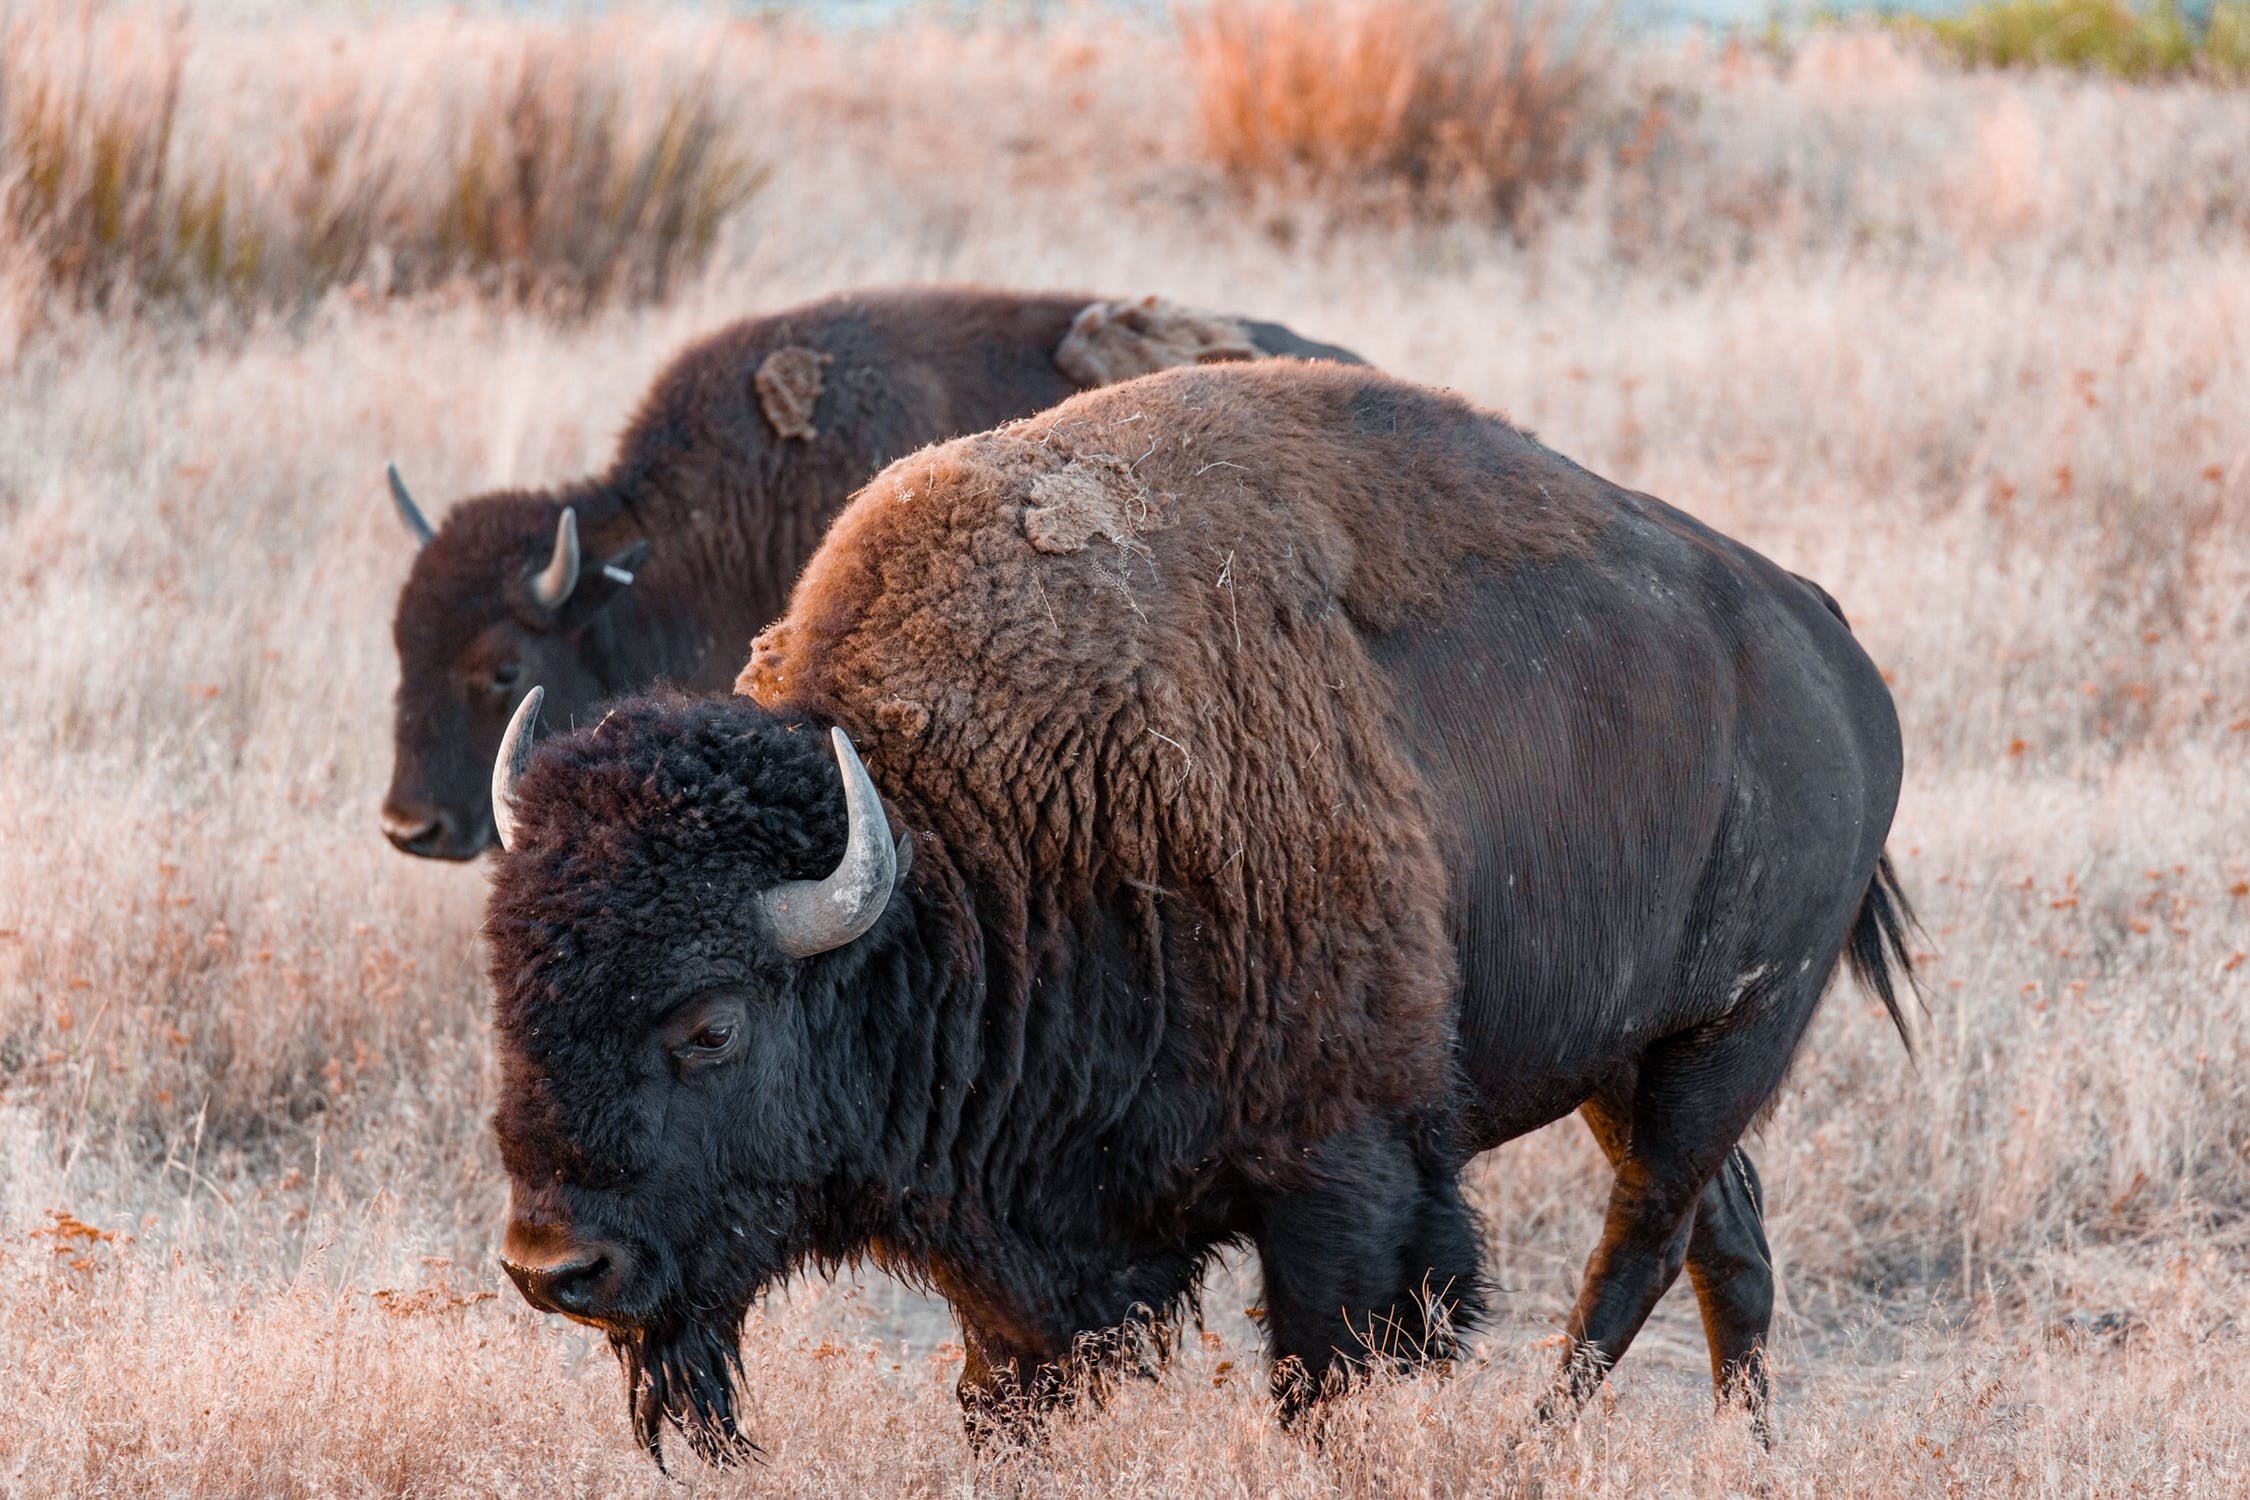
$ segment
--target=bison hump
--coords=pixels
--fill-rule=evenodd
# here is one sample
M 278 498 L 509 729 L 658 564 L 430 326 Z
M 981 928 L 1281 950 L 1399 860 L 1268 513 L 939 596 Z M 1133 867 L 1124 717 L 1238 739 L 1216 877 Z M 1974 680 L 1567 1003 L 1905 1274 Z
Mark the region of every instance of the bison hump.
M 1092 303 L 1079 313 L 1053 355 L 1056 365 L 1066 376 L 1088 388 L 1104 386 L 1177 366 L 1262 359 L 1263 355 L 1239 319 L 1191 308 L 1152 295 L 1139 298 Z

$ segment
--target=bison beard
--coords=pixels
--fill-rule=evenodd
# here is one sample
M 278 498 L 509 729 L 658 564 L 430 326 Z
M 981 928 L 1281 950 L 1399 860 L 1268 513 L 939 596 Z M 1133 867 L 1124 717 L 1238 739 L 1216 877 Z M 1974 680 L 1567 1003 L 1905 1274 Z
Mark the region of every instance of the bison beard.
M 664 1468 L 661 1422 L 669 1421 L 687 1440 L 693 1452 L 706 1462 L 723 1468 L 761 1453 L 759 1447 L 739 1430 L 734 1407 L 734 1382 L 741 1372 L 739 1328 L 747 1306 L 695 1312 L 683 1320 L 655 1327 L 610 1332 L 611 1346 L 624 1372 L 634 1434 L 651 1459 Z
M 635 1439 L 659 1468 L 668 1472 L 662 1448 L 663 1423 L 670 1422 L 701 1460 L 721 1469 L 764 1455 L 764 1449 L 740 1429 L 735 1409 L 735 1384 L 742 1372 L 738 1329 L 749 1308 L 744 1303 L 652 1327 L 612 1330 L 608 1340 L 625 1376 L 626 1394 Z M 1157 1310 L 1137 1303 L 1122 1326 L 1080 1334 L 1065 1365 L 1037 1370 L 1028 1389 L 1004 1380 L 965 1414 L 969 1430 L 981 1441 L 1025 1439 L 1049 1412 L 1080 1396 L 1102 1402 L 1117 1379 L 1156 1380 L 1171 1359 L 1184 1309 L 1201 1322 L 1200 1300 L 1190 1291 L 1182 1309 Z M 1291 1410 L 1301 1409 L 1312 1396 L 1311 1383 L 1293 1365 L 1285 1375 L 1298 1399 L 1293 1404 L 1277 1379 L 1276 1391 Z

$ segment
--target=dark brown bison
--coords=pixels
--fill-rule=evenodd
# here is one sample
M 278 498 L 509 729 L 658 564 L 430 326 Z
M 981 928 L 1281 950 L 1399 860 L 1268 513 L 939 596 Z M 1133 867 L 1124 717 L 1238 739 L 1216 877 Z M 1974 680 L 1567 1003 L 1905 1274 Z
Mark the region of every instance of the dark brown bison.
M 607 1328 L 625 1364 L 637 1434 L 654 1450 L 667 1418 L 708 1455 L 732 1451 L 735 1331 L 753 1297 L 797 1266 L 862 1258 L 940 1289 L 959 1314 L 972 1427 L 999 1397 L 1038 1401 L 1070 1390 L 1090 1333 L 1165 1326 L 1218 1246 L 1254 1245 L 1283 1409 L 1330 1390 L 1372 1355 L 1436 1357 L 1480 1310 L 1477 1234 L 1456 1188 L 1464 1159 L 1578 1109 L 1616 1165 L 1604 1230 L 1573 1313 L 1558 1410 L 1599 1381 L 1685 1264 L 1704 1311 L 1716 1382 L 1761 1404 L 1772 1284 L 1756 1177 L 1737 1141 L 1775 1092 L 1840 955 L 1897 1015 L 1906 909 L 1882 850 L 1900 780 L 1900 735 L 1884 683 L 1823 593 L 1688 516 L 1593 476 L 1462 400 L 1342 366 L 1275 362 L 1155 374 L 894 464 L 846 508 L 727 700 L 642 699 L 535 750 L 514 730 L 495 785 L 510 818 L 488 915 L 504 1081 L 495 1127 L 513 1189 L 503 1259 L 530 1301 Z
M 1357 362 L 1350 352 L 1301 339 L 1283 327 L 1194 312 L 1151 298 L 1119 303 L 955 288 L 858 293 L 739 323 L 689 348 L 660 376 L 627 429 L 608 473 L 557 490 L 493 492 L 459 505 L 433 530 L 393 470 L 389 479 L 397 511 L 422 545 L 400 597 L 393 628 L 400 666 L 394 771 L 381 819 L 391 842 L 413 854 L 466 860 L 491 840 L 487 775 L 504 726 L 531 682 L 545 684 L 548 721 L 567 725 L 599 701 L 661 682 L 708 691 L 729 683 L 753 634 L 780 612 L 792 579 L 849 493 L 885 464 L 928 443 L 1036 412 L 1088 387 L 1179 364 L 1279 354 Z

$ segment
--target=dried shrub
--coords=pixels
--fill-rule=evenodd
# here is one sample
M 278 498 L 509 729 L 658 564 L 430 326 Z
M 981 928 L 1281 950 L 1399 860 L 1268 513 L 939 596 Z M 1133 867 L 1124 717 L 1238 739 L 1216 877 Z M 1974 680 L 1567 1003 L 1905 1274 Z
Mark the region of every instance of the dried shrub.
M 599 48 L 584 37 L 535 33 L 493 68 L 447 70 L 454 96 L 424 103 L 444 128 L 413 128 L 372 77 L 349 80 L 343 92 L 303 99 L 262 132 L 188 140 L 180 127 L 183 80 L 192 81 L 193 50 L 184 27 L 129 47 L 87 20 L 73 37 L 18 21 L 0 47 L 0 236 L 40 265 L 51 288 L 75 303 L 223 303 L 276 309 L 304 304 L 343 284 L 404 293 L 463 279 L 484 290 L 580 310 L 610 298 L 655 299 L 710 256 L 723 223 L 755 195 L 766 173 L 738 143 L 709 76 L 642 82 L 633 101 Z
M 158 293 L 189 277 L 213 286 L 229 286 L 256 263 L 255 247 L 240 242 L 242 230 L 228 211 L 228 182 L 223 170 L 204 181 L 182 178 L 173 163 L 181 79 L 181 54 L 174 52 L 154 78 L 135 78 L 109 98 L 91 87 L 84 75 L 68 79 L 23 68 L 16 36 L 0 55 L 0 229 L 32 253 L 53 285 L 74 297 L 123 282 Z
M 1550 0 L 1209 0 L 1178 15 L 1205 150 L 1233 177 L 1245 183 L 1300 184 L 1346 198 L 1401 191 L 1422 210 L 1480 202 L 1519 223 L 1537 193 L 1573 184 L 1582 173 L 1608 57 L 1605 12 L 1591 16 Z
M 465 132 L 450 174 L 451 193 L 435 212 L 430 249 L 439 270 L 501 275 L 513 286 L 560 289 L 589 302 L 611 292 L 635 299 L 661 299 L 681 273 L 703 264 L 725 218 L 753 196 L 766 174 L 732 146 L 707 83 L 668 100 L 653 127 L 634 140 L 619 128 L 622 101 L 617 90 L 579 69 L 527 54 L 506 86 L 492 91 Z

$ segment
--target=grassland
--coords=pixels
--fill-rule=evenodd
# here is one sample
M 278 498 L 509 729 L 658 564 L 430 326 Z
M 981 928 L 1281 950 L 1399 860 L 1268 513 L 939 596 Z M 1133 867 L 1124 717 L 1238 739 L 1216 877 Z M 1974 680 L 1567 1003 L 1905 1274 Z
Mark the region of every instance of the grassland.
M 77 296 L 22 237 L 0 241 L 0 1412 L 0 1492 L 24 1495 L 671 1495 L 630 1446 L 612 1364 L 591 1335 L 530 1313 L 495 1272 L 503 1182 L 484 1128 L 492 1087 L 477 933 L 482 874 L 398 857 L 377 835 L 393 673 L 386 619 L 409 552 L 382 499 L 382 463 L 396 456 L 425 500 L 592 467 L 669 350 L 725 319 L 858 282 L 943 278 L 1166 295 L 1272 317 L 1503 409 L 1590 467 L 1679 503 L 1829 586 L 1895 684 L 1910 762 L 1894 847 L 1930 930 L 1918 1062 L 1849 986 L 1836 990 L 1759 1139 L 1782 1278 L 1780 1445 L 1768 1456 L 1708 1407 L 1693 1303 L 1676 1291 L 1584 1422 L 1556 1432 L 1527 1425 L 1607 1181 L 1574 1121 L 1502 1150 L 1475 1170 L 1500 1311 L 1460 1375 L 1355 1396 L 1318 1447 L 1273 1429 L 1234 1278 L 1169 1377 L 1059 1430 L 1043 1455 L 978 1468 L 958 1438 L 946 1330 L 928 1304 L 877 1281 L 802 1286 L 752 1319 L 747 1410 L 770 1461 L 742 1475 L 686 1474 L 694 1493 L 1134 1495 L 2237 1495 L 2250 1465 L 2250 167 L 2250 97 L 2186 80 L 2140 87 L 2036 72 L 1961 75 L 1875 35 L 1817 36 L 1792 55 L 1685 46 L 1624 48 L 1589 99 L 1573 188 L 1447 211 L 1230 171 L 1200 74 L 1170 34 L 1081 18 L 1018 30 L 908 23 L 848 39 L 670 13 L 558 25 L 425 13 L 390 20 L 229 10 L 180 32 L 174 137 L 268 162 L 335 98 L 388 98 L 541 46 L 641 98 L 697 75 L 764 184 L 656 300 L 517 297 L 470 273 L 415 292 L 345 276 L 314 297 L 179 304 Z M 434 126 L 384 159 L 445 161 Z M 128 7 L 102 24 L 173 24 Z

